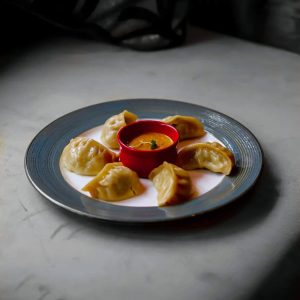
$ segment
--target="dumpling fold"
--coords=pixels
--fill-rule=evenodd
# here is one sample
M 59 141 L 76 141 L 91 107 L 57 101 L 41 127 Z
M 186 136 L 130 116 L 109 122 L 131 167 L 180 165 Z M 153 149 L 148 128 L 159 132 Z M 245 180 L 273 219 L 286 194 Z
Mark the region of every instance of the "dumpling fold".
M 182 203 L 183 202 L 191 198 L 193 191 L 192 182 L 188 172 L 181 168 L 173 164 L 165 162 L 150 172 L 149 179 L 153 181 L 154 186 L 157 191 L 157 198 L 159 206 L 164 206 Z
M 144 191 L 144 186 L 142 185 L 136 172 L 124 166 L 120 163 L 110 163 L 106 164 L 104 168 L 100 171 L 98 175 L 83 187 L 82 190 L 89 192 L 92 198 L 108 201 L 118 201 L 130 198 L 136 196 L 140 194 Z
M 113 152 L 107 148 L 103 145 L 92 139 L 85 137 L 77 137 L 72 139 L 68 145 L 63 150 L 61 158 L 63 166 L 70 171 L 80 175 L 85 175 L 92 176 L 97 175 L 102 168 L 108 163 L 118 161 L 118 155 Z
M 219 143 L 215 142 L 208 142 L 204 143 L 198 143 L 189 145 L 182 148 L 178 153 L 177 162 L 176 164 L 184 169 L 189 170 L 205 168 L 213 172 L 222 173 L 226 175 L 229 175 L 235 163 L 233 153 L 228 149 L 223 146 Z
M 113 149 L 119 149 L 119 145 L 117 140 L 117 136 L 119 129 L 120 129 L 126 125 L 131 123 L 137 120 L 138 116 L 126 110 L 125 110 L 119 114 L 113 116 L 106 120 L 104 124 L 103 129 L 101 135 L 101 140 L 109 147 Z
M 190 139 L 192 138 L 201 137 L 205 135 L 204 127 L 200 120 L 194 117 L 190 116 L 174 115 L 175 116 L 170 116 L 163 119 L 161 120 L 164 122 L 175 127 L 178 131 L 180 136 L 180 140 Z

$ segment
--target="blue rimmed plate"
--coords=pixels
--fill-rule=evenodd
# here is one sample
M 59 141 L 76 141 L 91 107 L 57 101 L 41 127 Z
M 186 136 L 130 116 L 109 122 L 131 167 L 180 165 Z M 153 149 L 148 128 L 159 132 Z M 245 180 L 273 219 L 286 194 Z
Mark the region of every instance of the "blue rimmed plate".
M 104 220 L 133 223 L 142 222 L 156 222 L 180 219 L 201 214 L 226 205 L 244 194 L 256 181 L 262 169 L 263 156 L 261 148 L 257 140 L 249 130 L 239 123 L 226 115 L 204 107 L 179 101 L 156 99 L 129 99 L 102 103 L 80 109 L 63 116 L 50 124 L 39 132 L 28 147 L 25 158 L 25 169 L 29 180 L 36 189 L 50 201 L 66 209 L 79 214 Z M 141 118 L 157 119 L 176 114 L 194 116 L 202 120 L 207 131 L 219 140 L 235 154 L 236 168 L 232 175 L 224 177 L 218 185 L 208 192 L 192 200 L 180 205 L 165 207 L 150 206 L 146 207 L 124 206 L 111 204 L 106 202 L 93 200 L 89 197 L 79 192 L 66 182 L 61 172 L 59 163 L 62 150 L 71 139 L 90 129 L 101 125 L 111 116 L 116 114 L 125 109 L 133 112 Z

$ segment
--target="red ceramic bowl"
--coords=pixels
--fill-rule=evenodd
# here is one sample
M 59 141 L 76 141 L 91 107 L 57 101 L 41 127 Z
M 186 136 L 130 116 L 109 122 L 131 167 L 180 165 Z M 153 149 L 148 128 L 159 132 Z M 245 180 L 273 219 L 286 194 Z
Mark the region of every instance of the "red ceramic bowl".
M 140 177 L 147 178 L 150 172 L 165 161 L 172 163 L 176 162 L 177 152 L 176 148 L 179 138 L 179 133 L 174 127 L 160 121 L 152 120 L 140 120 L 129 124 L 119 130 L 118 135 L 118 142 L 120 146 L 120 160 L 124 165 L 137 172 Z M 139 135 L 148 132 L 156 132 L 165 134 L 172 139 L 173 143 L 169 146 L 161 149 L 149 150 L 139 150 L 128 146 L 128 144 L 131 140 Z

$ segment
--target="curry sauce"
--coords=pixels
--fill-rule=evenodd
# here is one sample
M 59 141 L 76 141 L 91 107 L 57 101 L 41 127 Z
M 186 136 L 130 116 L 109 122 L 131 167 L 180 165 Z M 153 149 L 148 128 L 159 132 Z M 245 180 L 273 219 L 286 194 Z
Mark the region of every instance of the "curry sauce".
M 162 149 L 167 147 L 173 144 L 173 140 L 168 136 L 164 134 L 156 132 L 148 132 L 140 135 L 132 139 L 127 145 L 138 150 L 151 150 Z

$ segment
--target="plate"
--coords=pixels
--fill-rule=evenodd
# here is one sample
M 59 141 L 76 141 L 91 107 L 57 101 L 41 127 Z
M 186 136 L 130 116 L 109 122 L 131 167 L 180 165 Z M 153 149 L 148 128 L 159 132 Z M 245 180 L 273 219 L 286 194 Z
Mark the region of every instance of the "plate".
M 27 149 L 25 157 L 25 168 L 28 179 L 37 190 L 50 201 L 66 209 L 79 214 L 104 220 L 130 223 L 157 222 L 181 219 L 198 215 L 223 206 L 235 200 L 247 191 L 256 181 L 262 169 L 263 156 L 261 148 L 255 136 L 245 127 L 233 119 L 219 112 L 198 105 L 177 101 L 161 99 L 127 99 L 101 103 L 80 109 L 63 116 L 47 126 L 38 133 Z M 133 112 L 141 118 L 152 119 L 159 119 L 169 115 L 190 115 L 200 119 L 204 124 L 206 131 L 226 146 L 233 152 L 236 162 L 236 167 L 232 175 L 223 177 L 220 183 L 206 193 L 183 204 L 166 207 L 149 206 L 145 207 L 117 205 L 102 201 L 96 201 L 72 187 L 64 178 L 59 165 L 60 158 L 63 148 L 69 143 L 70 139 L 101 125 L 111 116 L 116 114 L 126 109 Z

